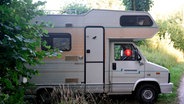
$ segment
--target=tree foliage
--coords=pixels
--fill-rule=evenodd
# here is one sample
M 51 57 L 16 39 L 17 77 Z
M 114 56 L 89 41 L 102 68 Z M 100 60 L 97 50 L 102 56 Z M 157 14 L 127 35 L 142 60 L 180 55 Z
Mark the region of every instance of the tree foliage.
M 85 13 L 90 10 L 93 9 L 114 9 L 118 10 L 117 9 L 121 10 L 124 9 L 124 8 L 121 1 L 119 0 L 99 0 L 101 1 L 97 0 L 86 0 L 85 2 L 81 2 L 85 0 L 75 0 L 75 2 L 71 2 L 70 4 L 66 4 L 66 6 L 62 9 L 62 13 L 69 14 L 81 14 Z
M 124 9 L 124 7 L 121 1 L 122 0 L 87 0 L 87 5 L 92 8 L 95 9 L 109 9 L 120 10 Z
M 125 5 L 127 11 L 128 10 L 143 11 L 149 11 L 150 9 L 153 5 L 153 0 L 123 0 L 123 4 Z
M 43 24 L 33 24 L 30 22 L 34 17 L 38 15 L 42 15 L 43 12 L 37 9 L 38 7 L 39 6 L 45 4 L 42 2 L 32 3 L 32 0 L 1 0 L 0 3 L 0 72 L 1 70 L 0 77 L 0 82 L 1 86 L 0 93 L 0 103 L 17 104 L 15 103 L 19 104 L 23 103 L 23 99 L 25 88 L 28 84 L 22 83 L 22 82 L 18 80 L 22 77 L 32 78 L 31 77 L 31 75 L 35 74 L 38 72 L 25 66 L 30 65 L 34 65 L 38 63 L 42 60 L 45 55 L 45 53 L 41 51 L 38 51 L 37 47 L 39 47 L 41 42 L 40 41 L 40 37 L 44 35 L 47 31 L 46 32 L 43 28 Z
M 90 9 L 90 8 L 82 4 L 76 3 L 72 3 L 74 4 L 70 4 L 65 7 L 64 8 L 62 11 L 63 14 L 83 14 L 89 11 Z
M 172 35 L 170 36 L 172 41 L 174 42 L 174 47 L 182 50 L 183 52 L 184 50 L 184 30 L 182 24 L 182 13 L 179 13 L 179 12 L 171 16 L 169 16 L 169 18 L 165 20 L 161 20 L 161 19 L 157 21 L 157 22 L 159 26 L 159 31 L 160 29 L 159 34 L 160 36 L 164 36 L 164 34 L 168 33 Z

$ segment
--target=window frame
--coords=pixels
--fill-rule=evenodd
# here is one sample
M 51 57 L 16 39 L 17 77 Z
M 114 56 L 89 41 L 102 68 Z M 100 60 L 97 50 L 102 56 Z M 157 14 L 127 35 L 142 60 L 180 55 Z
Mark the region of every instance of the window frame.
M 120 18 L 120 26 L 125 27 L 125 26 L 128 27 L 138 26 L 142 27 L 149 26 L 153 26 L 153 22 L 154 23 L 152 19 L 147 15 L 122 15 Z M 141 20 L 143 20 L 142 23 L 143 24 L 139 23 L 142 21 Z
M 41 37 L 41 41 L 44 42 L 42 41 L 46 41 L 46 45 L 49 46 L 51 46 L 51 49 L 58 49 L 62 51 L 71 51 L 72 47 L 72 38 L 70 33 L 49 33 L 45 36 Z M 58 48 L 54 47 L 54 38 L 64 38 L 62 39 L 67 38 L 69 39 L 69 49 L 65 49 L 65 50 Z M 43 46 L 41 46 L 41 49 L 46 51 L 48 49 Z
M 133 44 L 125 43 L 118 43 L 114 44 L 114 47 L 113 52 L 114 50 L 113 54 L 114 52 L 113 58 L 115 61 L 138 61 L 136 57 L 136 53 L 135 52 L 136 48 Z M 123 60 L 121 57 L 123 56 L 120 55 L 120 59 L 116 59 L 115 53 L 116 55 L 115 49 L 115 45 L 119 45 L 122 47 L 122 45 L 130 45 L 131 46 L 132 54 L 134 54 L 134 60 L 132 55 L 131 57 L 133 58 L 131 59 L 125 59 Z M 121 55 L 121 52 L 120 53 Z

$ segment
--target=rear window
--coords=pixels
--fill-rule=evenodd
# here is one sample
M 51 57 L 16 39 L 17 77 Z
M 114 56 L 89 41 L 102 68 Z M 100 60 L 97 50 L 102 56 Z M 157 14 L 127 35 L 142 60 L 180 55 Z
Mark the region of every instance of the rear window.
M 152 26 L 153 25 L 153 21 L 151 20 L 149 16 L 145 15 L 138 15 L 140 16 L 136 15 L 124 15 L 120 17 L 120 25 L 123 26 Z
M 52 49 L 56 48 L 62 51 L 70 51 L 71 49 L 71 34 L 67 33 L 50 33 L 46 36 L 42 37 L 42 41 L 46 41 L 47 46 L 50 46 L 51 48 Z M 47 48 L 43 46 L 42 47 L 41 46 L 42 50 L 47 50 Z

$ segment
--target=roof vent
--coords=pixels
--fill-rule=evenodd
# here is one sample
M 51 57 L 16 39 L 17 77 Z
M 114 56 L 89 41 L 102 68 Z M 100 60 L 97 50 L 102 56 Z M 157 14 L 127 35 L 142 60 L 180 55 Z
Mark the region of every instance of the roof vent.
M 70 23 L 66 23 L 65 26 L 66 27 L 72 27 L 74 26 Z

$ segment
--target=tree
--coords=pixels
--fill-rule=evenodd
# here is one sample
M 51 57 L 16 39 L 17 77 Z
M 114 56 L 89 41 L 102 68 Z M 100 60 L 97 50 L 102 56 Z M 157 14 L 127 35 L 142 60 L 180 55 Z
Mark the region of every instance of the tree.
M 98 9 L 109 9 L 120 10 L 124 9 L 124 5 L 123 7 L 121 0 L 87 0 L 87 6 L 88 4 L 91 8 Z
M 127 10 L 142 11 L 149 11 L 150 9 L 153 5 L 153 0 L 123 0 L 123 4 L 125 5 L 126 9 Z
M 0 57 L 0 83 L 1 87 L 0 92 L 0 103 L 4 104 L 8 103 L 9 104 L 21 104 L 24 102 L 23 99 L 25 88 L 30 84 L 26 83 L 23 83 L 19 81 L 20 77 L 24 77 L 31 78 L 31 75 L 33 75 L 37 73 L 37 71 L 33 69 L 28 68 L 27 65 L 34 65 L 40 62 L 46 54 L 42 51 L 40 51 L 36 48 L 40 47 L 41 41 L 40 37 L 44 35 L 44 34 L 48 32 L 42 28 L 44 24 L 32 24 L 31 21 L 35 16 L 41 15 L 44 13 L 36 8 L 44 4 L 44 2 L 38 2 L 33 4 L 31 0 L 1 0 L 0 3 Z
M 169 16 L 168 19 L 164 20 L 157 20 L 158 26 L 159 24 L 159 33 L 158 33 L 160 37 L 164 36 L 167 32 L 168 33 L 172 36 L 170 36 L 172 41 L 174 42 L 174 47 L 182 50 L 183 52 L 184 50 L 184 32 L 182 24 L 183 19 L 182 18 L 182 13 L 178 12 L 174 14 L 171 15 L 173 16 Z
M 124 8 L 121 1 L 119 0 L 99 0 L 101 1 L 97 0 L 75 0 L 75 2 L 73 2 L 67 5 L 62 9 L 62 13 L 69 14 L 81 14 L 85 13 L 91 9 L 111 9 L 120 10 L 124 9 Z
M 64 8 L 62 11 L 63 14 L 83 14 L 89 11 L 90 9 L 90 8 L 82 4 L 74 3 L 72 4 L 70 4 L 65 7 Z

